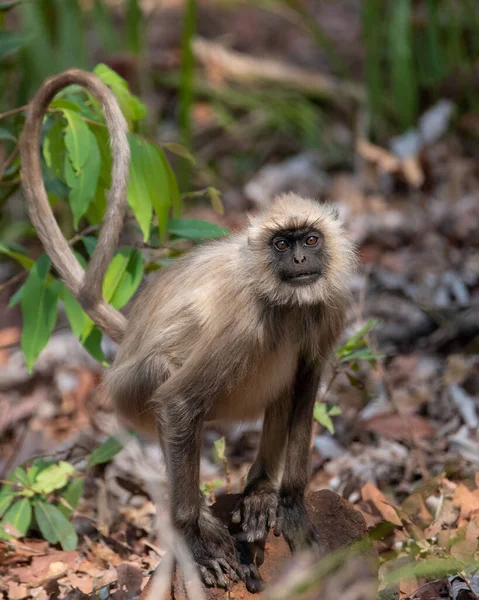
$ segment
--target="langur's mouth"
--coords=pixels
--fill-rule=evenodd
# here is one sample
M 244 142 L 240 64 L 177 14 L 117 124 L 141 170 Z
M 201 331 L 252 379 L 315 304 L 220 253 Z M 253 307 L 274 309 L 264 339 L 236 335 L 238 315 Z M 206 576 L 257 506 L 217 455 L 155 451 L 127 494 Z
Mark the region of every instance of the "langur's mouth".
M 302 272 L 304 273 L 290 274 L 284 277 L 284 280 L 289 283 L 301 285 L 302 284 L 309 284 L 313 283 L 318 280 L 321 274 L 320 272 Z

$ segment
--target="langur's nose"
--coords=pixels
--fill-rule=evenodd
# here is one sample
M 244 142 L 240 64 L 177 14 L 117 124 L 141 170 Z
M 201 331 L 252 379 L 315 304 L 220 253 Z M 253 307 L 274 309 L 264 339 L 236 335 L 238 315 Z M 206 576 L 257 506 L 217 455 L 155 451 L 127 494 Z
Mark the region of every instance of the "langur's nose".
M 300 264 L 305 262 L 306 260 L 306 256 L 302 255 L 304 256 L 298 255 L 300 256 L 297 255 L 293 256 L 293 259 L 296 264 Z

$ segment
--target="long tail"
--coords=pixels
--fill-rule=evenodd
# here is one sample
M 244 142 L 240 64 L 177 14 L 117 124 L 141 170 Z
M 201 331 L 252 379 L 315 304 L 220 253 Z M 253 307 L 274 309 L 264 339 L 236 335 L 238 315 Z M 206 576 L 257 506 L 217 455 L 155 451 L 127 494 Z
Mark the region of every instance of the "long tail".
M 122 339 L 127 323 L 125 318 L 102 298 L 102 285 L 105 273 L 116 249 L 126 210 L 126 190 L 128 179 L 130 154 L 127 136 L 128 127 L 113 93 L 96 75 L 77 69 L 71 69 L 46 80 L 28 106 L 23 132 L 20 139 L 20 151 L 22 162 L 22 181 L 24 193 L 27 199 L 30 217 L 49 257 L 66 285 L 95 323 L 117 343 Z M 54 218 L 42 177 L 40 157 L 40 141 L 43 118 L 53 97 L 63 88 L 72 84 L 81 85 L 94 95 L 101 104 L 109 132 L 112 157 L 112 182 L 108 197 L 108 204 L 96 248 L 85 272 L 72 251 Z

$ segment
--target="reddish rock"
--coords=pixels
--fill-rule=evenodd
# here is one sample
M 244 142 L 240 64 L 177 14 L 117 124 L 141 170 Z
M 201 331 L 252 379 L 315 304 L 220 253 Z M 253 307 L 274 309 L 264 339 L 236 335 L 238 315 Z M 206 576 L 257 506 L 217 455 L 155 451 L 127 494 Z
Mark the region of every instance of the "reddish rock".
M 338 550 L 364 537 L 367 530 L 365 521 L 361 513 L 342 497 L 328 490 L 323 490 L 308 495 L 306 499 L 307 508 L 311 518 L 320 533 L 330 552 Z M 266 541 L 264 552 L 259 549 L 256 553 L 255 560 L 262 576 L 266 583 L 273 581 L 281 572 L 281 567 L 292 557 L 288 547 L 282 537 L 278 538 L 270 534 Z M 231 513 L 240 495 L 229 495 L 220 498 L 212 508 L 214 513 L 226 523 L 229 523 Z M 244 584 L 240 582 L 231 588 L 227 597 L 231 600 L 258 600 L 261 594 L 250 594 L 246 589 Z M 172 588 L 171 600 L 186 600 L 187 596 L 184 592 L 184 586 L 180 576 L 175 576 Z M 225 591 L 219 589 L 205 589 L 206 600 L 225 600 Z M 143 592 L 140 600 L 146 600 L 151 579 Z

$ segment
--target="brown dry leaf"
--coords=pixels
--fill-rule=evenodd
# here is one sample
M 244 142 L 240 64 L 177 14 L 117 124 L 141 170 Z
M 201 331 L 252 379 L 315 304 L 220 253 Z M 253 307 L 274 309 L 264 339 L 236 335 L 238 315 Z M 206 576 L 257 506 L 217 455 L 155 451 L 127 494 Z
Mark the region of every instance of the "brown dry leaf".
M 402 524 L 400 519 L 395 509 L 389 503 L 384 495 L 372 482 L 367 482 L 361 490 L 361 494 L 363 501 L 372 503 L 375 508 L 377 509 L 384 519 L 396 525 L 401 526 Z
M 418 188 L 422 186 L 424 182 L 425 178 L 424 173 L 419 160 L 417 156 L 409 156 L 402 159 L 401 163 L 401 167 L 402 173 L 408 184 L 412 187 Z
M 395 413 L 391 413 L 376 416 L 362 422 L 362 427 L 368 431 L 374 432 L 387 438 L 395 440 L 410 440 L 413 433 L 415 439 L 419 439 L 429 437 L 433 435 L 434 431 L 429 422 L 425 419 L 421 417 L 407 417 L 399 415 Z
M 398 171 L 400 167 L 400 162 L 398 158 L 389 151 L 374 144 L 363 138 L 359 138 L 357 142 L 356 149 L 360 156 L 366 160 L 375 164 L 382 170 L 389 173 L 393 173 Z
M 41 555 L 46 553 L 49 547 L 48 541 L 24 538 L 21 544 L 15 546 L 15 551 L 16 555 L 24 556 L 28 557 Z
M 400 509 L 405 512 L 409 517 L 414 517 L 419 518 L 421 522 L 425 522 L 430 523 L 433 518 L 425 503 L 421 493 L 413 493 L 404 501 Z
M 8 346 L 15 344 L 20 340 L 21 330 L 17 327 L 8 327 L 0 330 L 0 365 L 4 365 L 8 362 L 11 350 Z
M 466 358 L 462 355 L 455 354 L 448 357 L 445 371 L 443 377 L 444 384 L 447 385 L 462 384 L 469 373 L 470 367 L 469 363 Z
M 469 557 L 474 556 L 478 548 L 479 530 L 479 514 L 467 524 L 464 540 L 453 545 L 450 551 L 453 556 L 460 557 Z
M 36 587 L 38 588 L 33 588 L 29 590 L 29 593 L 31 597 L 35 600 L 49 600 L 49 595 L 45 589 L 44 587 Z
M 89 558 L 101 566 L 108 565 L 112 565 L 116 567 L 122 563 L 123 561 L 121 557 L 105 544 L 101 542 L 92 542 L 85 537 L 89 550 Z
M 56 551 L 44 556 L 35 556 L 32 560 L 31 565 L 22 567 L 11 568 L 10 573 L 22 583 L 27 583 L 33 586 L 37 586 L 48 579 L 51 575 L 52 578 L 61 574 L 61 570 L 60 565 L 64 565 L 66 570 L 74 570 L 79 560 L 79 554 L 75 551 Z M 57 565 L 51 569 L 52 564 Z
M 412 577 L 413 578 L 401 579 L 399 585 L 399 598 L 405 598 L 409 597 L 417 590 L 418 586 L 418 582 L 416 578 Z
M 92 579 L 89 575 L 86 574 L 70 573 L 66 576 L 59 580 L 59 584 L 64 586 L 68 586 L 73 589 L 78 589 L 85 594 L 92 594 L 94 587 Z
M 455 488 L 453 499 L 453 504 L 454 504 L 460 507 L 460 521 L 469 518 L 474 514 L 479 511 L 479 490 L 470 491 L 465 485 L 461 484 Z
M 7 585 L 8 585 L 8 596 L 9 600 L 21 600 L 28 596 L 28 589 L 25 585 L 17 583 L 13 581 L 9 581 Z

